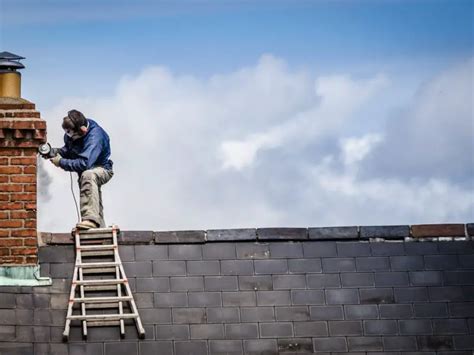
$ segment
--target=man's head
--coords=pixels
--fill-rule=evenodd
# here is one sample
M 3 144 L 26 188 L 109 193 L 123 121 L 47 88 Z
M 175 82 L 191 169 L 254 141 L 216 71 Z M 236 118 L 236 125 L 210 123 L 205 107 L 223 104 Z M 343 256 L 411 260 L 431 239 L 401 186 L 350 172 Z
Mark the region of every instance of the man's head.
M 66 134 L 74 140 L 83 137 L 87 132 L 88 128 L 88 124 L 87 120 L 83 114 L 79 111 L 73 109 L 68 112 L 67 116 L 63 118 L 62 128 L 63 128 Z

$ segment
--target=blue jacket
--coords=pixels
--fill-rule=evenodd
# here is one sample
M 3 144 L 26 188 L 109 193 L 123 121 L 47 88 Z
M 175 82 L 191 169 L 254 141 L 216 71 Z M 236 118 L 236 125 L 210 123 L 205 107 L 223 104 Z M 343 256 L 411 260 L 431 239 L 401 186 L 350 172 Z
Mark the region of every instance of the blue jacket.
M 92 119 L 87 119 L 88 123 L 88 130 L 86 135 L 76 140 L 74 140 L 65 134 L 64 137 L 65 146 L 59 149 L 59 154 L 64 158 L 59 161 L 60 167 L 67 171 L 74 171 L 80 174 L 84 171 L 99 166 L 111 171 L 112 169 L 113 162 L 109 159 L 111 154 L 109 135 Z

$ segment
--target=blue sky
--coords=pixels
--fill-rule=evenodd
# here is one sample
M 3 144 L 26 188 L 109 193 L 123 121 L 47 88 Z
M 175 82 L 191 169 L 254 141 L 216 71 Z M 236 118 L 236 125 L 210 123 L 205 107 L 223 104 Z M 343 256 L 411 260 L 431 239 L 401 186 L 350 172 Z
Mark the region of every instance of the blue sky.
M 128 228 L 198 228 L 263 226 L 431 223 L 446 221 L 466 222 L 474 217 L 472 142 L 473 2 L 461 0 L 207 1 L 42 1 L 0 0 L 0 48 L 26 57 L 23 75 L 23 96 L 35 102 L 49 123 L 49 137 L 57 146 L 61 141 L 61 131 L 54 129 L 65 111 L 73 106 L 98 119 L 111 133 L 117 172 L 108 194 L 112 220 Z M 43 168 L 53 178 L 49 191 L 43 191 L 43 202 L 51 207 L 70 206 L 67 176 L 47 164 Z M 135 214 L 121 212 L 119 196 L 125 189 L 129 194 L 127 201 L 144 205 Z M 64 220 L 61 224 L 40 215 L 40 228 L 61 231 L 74 221 Z M 129 186 L 137 171 L 150 173 L 136 189 Z M 146 152 L 135 158 L 118 143 L 140 147 Z
M 454 0 L 285 1 L 127 1 L 20 1 L 1 0 L 1 47 L 26 56 L 29 70 L 25 86 L 26 91 L 32 85 L 36 91 L 39 82 L 43 82 L 52 76 L 61 76 L 60 84 L 79 82 L 79 87 L 69 89 L 65 86 L 60 88 L 61 93 L 106 93 L 122 75 L 139 72 L 143 67 L 157 64 L 164 65 L 176 72 L 204 76 L 219 72 L 225 72 L 254 63 L 256 58 L 267 52 L 284 59 L 292 65 L 304 67 L 321 73 L 342 71 L 362 75 L 378 70 L 393 72 L 402 71 L 410 75 L 428 75 L 446 65 L 472 53 L 473 30 L 472 23 L 472 1 Z M 54 93 L 45 101 L 50 104 Z

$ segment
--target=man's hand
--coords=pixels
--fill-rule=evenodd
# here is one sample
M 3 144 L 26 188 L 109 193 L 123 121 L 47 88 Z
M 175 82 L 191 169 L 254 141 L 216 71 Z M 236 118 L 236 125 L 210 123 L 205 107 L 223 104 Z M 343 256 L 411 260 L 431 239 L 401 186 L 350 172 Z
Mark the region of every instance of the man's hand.
M 62 158 L 61 155 L 57 154 L 56 156 L 50 159 L 50 160 L 56 167 L 60 167 L 59 163 Z

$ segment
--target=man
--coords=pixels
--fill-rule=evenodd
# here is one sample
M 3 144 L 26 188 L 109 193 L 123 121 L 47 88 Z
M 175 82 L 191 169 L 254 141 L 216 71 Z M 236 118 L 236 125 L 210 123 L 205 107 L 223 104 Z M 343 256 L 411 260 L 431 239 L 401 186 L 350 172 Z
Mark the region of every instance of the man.
M 86 118 L 82 113 L 76 110 L 71 110 L 63 120 L 62 127 L 65 131 L 64 140 L 65 144 L 63 148 L 54 149 L 55 156 L 49 160 L 56 166 L 61 168 L 66 171 L 73 171 L 77 172 L 79 177 L 81 222 L 76 225 L 78 229 L 102 228 L 106 226 L 104 222 L 101 188 L 101 186 L 109 181 L 113 175 L 112 167 L 113 163 L 109 158 L 111 153 L 109 136 L 94 120 Z

